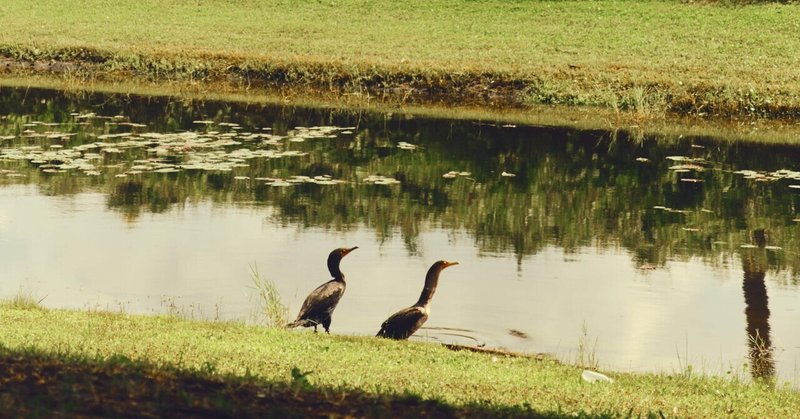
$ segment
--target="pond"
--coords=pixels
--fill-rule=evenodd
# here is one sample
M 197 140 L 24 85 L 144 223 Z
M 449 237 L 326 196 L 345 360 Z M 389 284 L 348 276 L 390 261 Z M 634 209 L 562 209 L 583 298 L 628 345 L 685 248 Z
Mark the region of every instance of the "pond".
M 388 315 L 417 301 L 428 266 L 440 258 L 461 263 L 443 272 L 427 324 L 414 338 L 553 355 L 562 360 L 597 362 L 601 368 L 628 371 L 698 372 L 739 377 L 775 377 L 781 382 L 800 383 L 800 287 L 798 277 L 800 242 L 800 147 L 731 142 L 714 138 L 636 138 L 605 132 L 330 109 L 3 88 L 0 96 L 0 299 L 28 293 L 47 307 L 120 310 L 130 313 L 172 313 L 203 319 L 263 322 L 250 270 L 273 283 L 293 319 L 308 292 L 330 278 L 325 261 L 333 248 L 360 246 L 341 262 L 349 287 L 333 317 L 333 334 L 374 335 Z

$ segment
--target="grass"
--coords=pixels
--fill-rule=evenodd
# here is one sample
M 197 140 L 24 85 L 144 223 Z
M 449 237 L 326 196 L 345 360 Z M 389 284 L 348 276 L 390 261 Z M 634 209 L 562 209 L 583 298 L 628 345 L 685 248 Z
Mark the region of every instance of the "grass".
M 793 35 L 800 30 L 800 6 L 769 3 L 736 7 L 705 2 L 653 1 L 529 1 L 415 1 L 406 2 L 345 0 L 333 2 L 294 2 L 253 0 L 192 2 L 146 0 L 132 4 L 94 0 L 68 2 L 7 0 L 0 7 L 0 54 L 14 60 L 40 60 L 39 70 L 51 69 L 93 80 L 104 77 L 136 75 L 144 80 L 173 81 L 237 80 L 243 88 L 262 85 L 307 86 L 315 90 L 394 97 L 399 100 L 424 101 L 433 97 L 452 103 L 470 102 L 487 106 L 549 104 L 598 106 L 632 113 L 643 120 L 671 112 L 683 114 L 788 117 L 800 115 L 800 82 L 794 70 L 800 66 L 800 38 Z M 82 62 L 90 67 L 51 66 L 46 60 Z
M 194 406 L 192 400 L 206 400 L 198 404 L 221 411 L 242 398 L 234 389 L 245 392 L 274 391 L 267 399 L 293 393 L 291 409 L 311 409 L 341 400 L 381 400 L 386 409 L 417 409 L 431 403 L 444 408 L 442 415 L 474 416 L 515 415 L 649 416 L 672 415 L 688 417 L 730 415 L 741 417 L 789 417 L 800 408 L 800 393 L 758 384 L 749 384 L 708 377 L 654 374 L 607 374 L 616 381 L 611 385 L 592 385 L 580 380 L 581 369 L 550 360 L 455 351 L 431 344 L 392 341 L 370 337 L 326 335 L 265 328 L 235 323 L 215 323 L 184 320 L 171 316 L 136 316 L 113 313 L 19 308 L 6 303 L 0 307 L 0 344 L 6 369 L 0 376 L 4 383 L 10 383 L 8 369 L 44 371 L 74 377 L 77 389 L 57 397 L 65 398 L 53 410 L 69 405 L 82 407 L 84 399 L 111 401 L 99 404 L 109 407 L 125 393 L 105 390 L 95 397 L 84 383 L 100 380 L 97 390 L 109 387 L 101 385 L 108 375 L 137 375 L 165 377 L 157 380 L 137 379 L 131 383 L 148 382 L 150 395 L 183 394 L 182 402 Z M 27 394 L 48 394 L 52 389 L 45 373 L 40 388 L 25 374 L 17 379 L 29 384 L 14 395 L 16 386 L 1 386 L 0 407 L 26 400 Z M 166 409 L 172 404 L 148 399 L 136 405 Z M 207 401 L 208 386 L 219 388 L 217 402 Z
M 599 366 L 599 360 L 596 354 L 598 339 L 597 337 L 592 342 L 588 333 L 588 327 L 584 321 L 581 328 L 581 334 L 579 338 L 576 358 L 575 363 L 578 366 L 591 369 L 597 369 Z
M 42 300 L 38 300 L 29 292 L 20 292 L 13 297 L 12 297 L 3 301 L 2 304 L 5 307 L 17 309 L 30 310 L 36 310 L 41 309 L 41 304 Z
M 423 402 L 411 395 L 393 398 L 327 388 L 314 388 L 300 375 L 290 383 L 267 382 L 250 376 L 244 377 L 217 374 L 210 368 L 197 370 L 157 367 L 145 362 L 133 361 L 125 356 L 99 357 L 95 358 L 48 353 L 31 349 L 11 350 L 0 347 L 0 413 L 17 417 L 51 417 L 55 414 L 83 417 L 258 417 L 355 416 L 359 417 L 391 414 L 406 417 L 484 416 L 501 414 L 518 415 L 530 412 L 519 409 L 490 410 L 479 406 L 457 409 L 435 402 Z
M 267 327 L 282 327 L 288 323 L 288 309 L 282 302 L 279 294 L 273 282 L 260 276 L 256 265 L 255 264 L 250 267 L 250 274 L 253 285 L 253 289 L 257 292 L 260 311 L 263 316 L 264 322 Z

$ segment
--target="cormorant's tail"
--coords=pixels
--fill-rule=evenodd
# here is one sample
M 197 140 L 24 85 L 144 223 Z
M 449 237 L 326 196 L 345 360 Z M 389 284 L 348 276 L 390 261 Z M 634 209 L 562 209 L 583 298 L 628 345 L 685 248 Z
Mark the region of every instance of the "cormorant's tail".
M 287 324 L 285 328 L 306 327 L 310 327 L 315 326 L 319 324 L 319 322 L 309 319 L 299 319 Z

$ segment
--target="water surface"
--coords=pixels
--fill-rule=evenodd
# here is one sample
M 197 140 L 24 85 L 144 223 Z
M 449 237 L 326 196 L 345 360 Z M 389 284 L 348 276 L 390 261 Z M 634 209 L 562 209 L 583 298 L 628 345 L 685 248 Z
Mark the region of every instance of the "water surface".
M 324 260 L 334 247 L 359 245 L 341 264 L 349 286 L 330 327 L 334 333 L 372 335 L 387 316 L 417 300 L 427 268 L 439 258 L 461 262 L 443 272 L 429 321 L 417 338 L 549 354 L 574 361 L 581 341 L 606 369 L 673 372 L 689 366 L 713 374 L 772 376 L 798 384 L 800 343 L 797 206 L 800 182 L 800 148 L 734 143 L 712 138 L 686 138 L 676 141 L 555 128 L 504 125 L 490 121 L 459 121 L 330 109 L 315 109 L 12 89 L 0 89 L 0 297 L 29 292 L 50 307 L 115 309 L 135 313 L 176 313 L 201 318 L 261 321 L 249 274 L 251 265 L 275 284 L 293 317 L 308 292 L 329 278 Z

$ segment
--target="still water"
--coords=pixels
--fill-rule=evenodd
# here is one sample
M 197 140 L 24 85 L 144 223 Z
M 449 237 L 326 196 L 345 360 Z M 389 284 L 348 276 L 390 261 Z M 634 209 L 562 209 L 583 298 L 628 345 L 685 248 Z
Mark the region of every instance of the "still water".
M 800 384 L 800 292 L 799 279 L 800 147 L 741 144 L 713 138 L 633 139 L 609 133 L 337 110 L 14 89 L 0 89 L 0 298 L 29 293 L 48 307 L 123 310 L 130 313 L 175 313 L 204 319 L 262 321 L 249 272 L 254 267 L 275 285 L 293 318 L 308 292 L 329 278 L 324 260 L 334 247 L 360 246 L 341 263 L 349 287 L 333 318 L 332 333 L 373 335 L 388 315 L 417 301 L 427 268 L 439 258 L 461 262 L 443 272 L 427 325 L 416 338 L 546 354 L 570 361 L 580 357 L 579 346 L 598 359 L 601 369 L 676 372 L 691 364 L 695 371 L 721 375 L 777 377 L 779 381 Z

